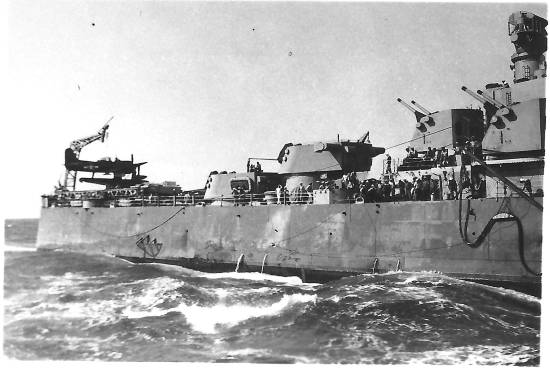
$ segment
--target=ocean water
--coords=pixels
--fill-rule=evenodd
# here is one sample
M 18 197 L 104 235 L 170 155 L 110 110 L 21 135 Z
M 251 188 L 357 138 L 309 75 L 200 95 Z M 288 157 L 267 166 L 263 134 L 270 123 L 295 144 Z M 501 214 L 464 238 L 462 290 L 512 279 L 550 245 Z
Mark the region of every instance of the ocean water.
M 296 277 L 285 278 L 255 273 L 203 273 L 178 267 L 156 264 L 133 264 L 108 256 L 93 256 L 57 251 L 37 251 L 20 240 L 15 246 L 4 246 L 4 354 L 8 359 L 31 360 L 175 361 L 281 363 L 450 364 L 501 365 L 538 365 L 540 361 L 540 300 L 527 295 L 460 281 L 437 274 L 399 272 L 388 274 L 349 277 L 325 284 L 306 284 Z

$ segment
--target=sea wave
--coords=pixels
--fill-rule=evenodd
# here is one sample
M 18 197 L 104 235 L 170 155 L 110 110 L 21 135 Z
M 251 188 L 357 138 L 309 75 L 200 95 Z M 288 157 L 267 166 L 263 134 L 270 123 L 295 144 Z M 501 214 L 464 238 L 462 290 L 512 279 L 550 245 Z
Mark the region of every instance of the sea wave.
M 235 326 L 239 323 L 252 318 L 265 317 L 280 315 L 283 311 L 291 309 L 296 304 L 300 303 L 315 302 L 316 295 L 292 294 L 284 297 L 280 300 L 268 306 L 241 305 L 235 305 L 217 304 L 213 306 L 187 305 L 181 304 L 176 307 L 161 310 L 157 307 L 150 307 L 140 311 L 130 310 L 124 310 L 122 314 L 129 318 L 138 318 L 154 316 L 161 316 L 171 312 L 178 312 L 184 315 L 187 322 L 191 325 L 194 330 L 206 333 L 215 333 L 221 327 Z
M 4 351 L 8 357 L 19 359 L 48 359 L 152 361 L 182 361 L 309 363 L 436 364 L 517 365 L 539 364 L 540 342 L 540 300 L 524 294 L 465 282 L 433 272 L 411 273 L 365 274 L 316 285 L 307 284 L 296 278 L 281 278 L 258 273 L 205 273 L 160 265 L 125 263 L 111 257 L 58 252 L 15 252 L 5 253 L 5 294 Z

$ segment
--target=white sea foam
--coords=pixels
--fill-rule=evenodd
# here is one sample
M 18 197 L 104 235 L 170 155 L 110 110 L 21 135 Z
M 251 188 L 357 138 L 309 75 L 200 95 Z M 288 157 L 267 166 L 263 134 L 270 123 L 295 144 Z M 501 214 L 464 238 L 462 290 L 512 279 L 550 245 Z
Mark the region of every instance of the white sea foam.
M 154 306 L 154 304 L 139 308 L 140 307 L 131 306 L 123 310 L 122 314 L 129 318 L 140 318 L 152 316 L 161 316 L 170 312 L 180 312 L 185 316 L 188 323 L 197 331 L 205 333 L 215 333 L 218 325 L 225 326 L 231 326 L 248 319 L 253 318 L 278 315 L 285 310 L 298 303 L 314 302 L 317 295 L 293 294 L 283 296 L 281 300 L 270 305 L 266 306 L 255 306 L 239 304 L 231 305 L 227 305 L 223 301 L 211 307 L 205 306 L 181 304 L 173 308 L 162 309 Z
M 8 245 L 2 244 L 1 246 L 3 251 L 6 252 L 6 251 L 13 252 L 36 252 L 38 248 L 34 247 L 25 246 L 13 245 Z
M 403 281 L 395 284 L 406 287 L 400 288 L 397 292 L 413 296 L 419 299 L 426 295 L 437 300 L 443 300 L 443 296 L 435 291 L 425 287 L 411 285 L 411 283 L 420 282 L 429 282 L 435 285 L 445 283 L 449 283 L 458 286 L 468 287 L 472 289 L 479 289 L 489 291 L 505 298 L 512 299 L 535 306 L 540 305 L 540 299 L 530 295 L 513 290 L 497 287 L 489 286 L 474 282 L 467 281 L 451 277 L 435 272 L 421 272 L 413 274 L 409 272 L 412 275 Z M 437 277 L 437 280 L 432 280 Z
M 72 319 L 79 318 L 84 319 L 90 325 L 95 325 L 115 322 L 122 317 L 137 318 L 148 316 L 160 316 L 168 311 L 157 307 L 157 306 L 167 300 L 180 300 L 180 295 L 175 289 L 182 285 L 181 281 L 168 277 L 152 278 L 126 283 L 117 284 L 119 292 L 113 294 L 109 299 L 63 302 L 54 299 L 64 294 L 80 293 L 84 292 L 79 289 L 75 291 L 81 281 L 90 279 L 87 277 L 76 273 L 68 272 L 62 276 L 45 276 L 40 278 L 45 281 L 49 281 L 47 286 L 38 297 L 51 297 L 54 301 L 49 300 L 31 307 L 23 308 L 19 311 L 8 316 L 6 323 L 8 323 L 27 318 L 68 318 Z M 15 304 L 17 300 L 21 300 L 25 295 L 16 296 L 8 300 L 10 306 Z
M 214 273 L 208 273 L 195 270 L 175 265 L 160 263 L 142 263 L 144 264 L 156 267 L 164 271 L 172 273 L 182 273 L 188 276 L 197 277 L 202 277 L 210 279 L 238 279 L 242 280 L 265 281 L 284 283 L 291 285 L 302 285 L 303 283 L 299 277 L 293 276 L 285 277 L 256 272 L 236 272 Z
M 219 359 L 228 360 L 236 360 L 239 362 L 251 362 L 246 360 L 242 360 L 243 357 L 265 357 L 269 358 L 274 357 L 281 359 L 292 360 L 297 363 L 318 363 L 315 359 L 311 359 L 306 357 L 288 354 L 276 354 L 273 350 L 269 349 L 259 348 L 261 349 L 249 348 L 244 348 L 235 350 L 227 351 L 224 356 L 220 356 Z M 246 364 L 246 366 L 251 366 L 251 364 Z
M 191 269 L 171 264 L 157 263 L 138 263 L 140 264 L 152 266 L 157 268 L 165 272 L 174 273 L 182 273 L 189 276 L 200 276 L 201 272 Z
M 171 264 L 157 263 L 139 263 L 138 265 L 148 265 L 156 267 L 163 271 L 173 273 L 181 273 L 187 276 L 196 277 L 202 277 L 210 279 L 233 279 L 257 281 L 267 281 L 287 284 L 288 285 L 296 285 L 313 287 L 321 285 L 317 283 L 304 283 L 298 276 L 291 276 L 285 277 L 256 272 L 235 272 L 213 273 L 207 273 Z
M 301 285 L 303 284 L 302 280 L 298 277 L 294 276 L 285 277 L 256 272 L 244 272 L 240 273 L 238 272 L 216 273 L 205 273 L 199 272 L 199 276 L 205 277 L 211 279 L 237 279 L 259 281 L 268 281 L 288 284 L 291 285 Z
M 121 314 L 128 318 L 139 318 L 151 316 L 161 316 L 173 310 L 160 308 L 157 306 L 167 300 L 175 300 L 179 299 L 179 295 L 175 289 L 181 286 L 182 282 L 166 277 L 161 278 L 149 279 L 141 295 L 133 295 L 130 293 L 125 294 L 125 297 L 121 300 L 127 303 L 126 307 L 122 310 Z
M 332 300 L 334 303 L 338 303 L 342 298 L 341 297 L 337 295 L 332 295 L 334 296 L 329 297 L 328 300 Z
M 533 358 L 534 354 L 528 352 L 531 350 L 528 346 L 524 346 L 517 348 L 505 345 L 479 345 L 473 346 L 454 347 L 449 349 L 410 354 L 406 353 L 389 353 L 389 357 L 394 358 L 400 358 L 404 356 L 410 359 L 401 359 L 403 363 L 416 364 L 444 364 L 453 365 L 457 364 L 466 365 L 515 365 L 519 363 L 525 362 Z
M 401 272 L 412 274 L 412 275 L 403 281 L 396 284 L 401 285 L 408 285 L 412 283 L 423 279 L 424 278 L 438 278 L 438 281 L 428 281 L 434 284 L 451 283 L 460 286 L 466 286 L 490 291 L 504 297 L 515 299 L 533 304 L 540 304 L 540 299 L 536 297 L 510 289 L 485 285 L 480 283 L 462 280 L 458 278 L 450 277 L 438 272 L 423 271 L 418 273 L 406 272 Z
M 416 276 L 413 276 L 409 277 L 404 281 L 402 283 L 398 283 L 398 284 L 402 284 L 406 285 L 411 283 L 417 281 L 418 278 Z
M 465 281 L 449 277 L 447 277 L 448 279 L 461 284 L 465 286 L 469 286 L 472 288 L 478 288 L 490 291 L 501 296 L 505 298 L 514 299 L 531 304 L 536 305 L 540 305 L 540 299 L 536 297 L 524 293 L 509 289 L 498 287 L 489 286 L 474 282 Z
M 316 302 L 316 295 L 296 294 L 282 296 L 281 300 L 270 305 L 260 307 L 240 304 L 234 305 L 217 304 L 211 307 L 206 307 L 194 305 L 188 306 L 183 304 L 177 307 L 177 310 L 184 314 L 189 324 L 197 331 L 205 333 L 215 333 L 217 325 L 228 326 L 233 326 L 240 322 L 253 318 L 275 316 L 287 309 L 298 303 Z
M 47 282 L 47 286 L 39 290 L 43 293 L 50 295 L 56 295 L 61 294 L 68 293 L 76 287 L 80 283 L 84 282 L 89 283 L 92 279 L 79 273 L 67 272 L 63 276 L 51 275 L 45 275 L 40 277 L 40 280 Z

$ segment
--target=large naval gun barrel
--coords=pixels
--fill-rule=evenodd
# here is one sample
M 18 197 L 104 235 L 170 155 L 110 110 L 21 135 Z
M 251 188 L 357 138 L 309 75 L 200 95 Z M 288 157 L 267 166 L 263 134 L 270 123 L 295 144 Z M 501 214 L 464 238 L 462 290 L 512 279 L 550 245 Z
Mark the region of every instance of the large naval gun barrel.
M 489 123 L 494 124 L 500 121 L 504 117 L 511 119 L 514 115 L 513 111 L 502 103 L 491 97 L 487 94 L 480 90 L 477 90 L 477 94 L 472 91 L 466 87 L 462 85 L 462 90 L 483 104 L 487 104 L 494 107 L 494 111 L 490 115 Z
M 421 106 L 413 100 L 411 103 L 418 107 L 422 112 L 418 111 L 406 103 L 402 99 L 398 98 L 396 100 L 409 110 L 415 114 L 417 125 L 416 124 L 417 129 L 423 132 L 427 130 L 426 125 L 434 126 L 434 121 L 432 117 L 430 112 L 425 108 Z
M 501 104 L 501 103 L 493 99 L 486 94 L 485 94 L 480 90 L 477 91 L 478 95 L 471 90 L 466 87 L 467 86 L 462 86 L 461 89 L 472 97 L 477 100 L 483 104 L 488 104 L 493 106 L 498 109 L 505 106 Z
M 489 103 L 498 108 L 502 108 L 506 106 L 502 103 L 491 97 L 487 94 L 480 90 L 477 90 L 477 93 L 487 100 Z
M 480 96 L 476 94 L 465 86 L 462 86 L 461 89 L 462 90 L 483 104 L 487 104 L 488 102 L 487 100 Z
M 422 129 L 423 125 L 420 121 L 422 118 L 426 116 L 426 114 L 420 112 L 415 109 L 403 101 L 402 99 L 398 98 L 397 97 L 397 101 L 400 103 L 414 114 L 418 123 L 417 126 L 418 129 Z
M 421 111 L 427 115 L 430 115 L 431 113 L 431 112 L 422 106 L 418 103 L 413 100 L 410 102 L 414 105 Z
M 399 98 L 397 98 L 397 101 L 407 108 L 407 109 L 416 114 L 421 112 L 419 112 Z

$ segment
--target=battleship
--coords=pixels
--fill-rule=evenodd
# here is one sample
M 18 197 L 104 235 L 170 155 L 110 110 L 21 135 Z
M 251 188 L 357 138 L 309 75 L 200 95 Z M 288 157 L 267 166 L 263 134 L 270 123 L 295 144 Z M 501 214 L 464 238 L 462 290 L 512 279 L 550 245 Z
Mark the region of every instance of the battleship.
M 104 140 L 109 122 L 97 134 L 73 141 L 65 151 L 65 179 L 52 194 L 43 195 L 37 242 L 39 249 L 60 249 L 92 254 L 107 254 L 133 262 L 171 264 L 206 272 L 257 272 L 286 276 L 296 275 L 306 282 L 323 282 L 356 274 L 381 274 L 400 270 L 410 272 L 433 271 L 461 279 L 510 288 L 540 295 L 541 285 L 543 186 L 545 134 L 546 20 L 529 12 L 515 12 L 508 19 L 509 38 L 516 50 L 512 56 L 513 83 L 499 82 L 486 84 L 484 88 L 463 86 L 456 94 L 468 94 L 480 108 L 448 108 L 433 112 L 415 101 L 407 102 L 397 97 L 396 109 L 410 110 L 412 138 L 406 145 L 403 160 L 397 161 L 371 143 L 368 132 L 357 138 L 307 143 L 286 143 L 274 158 L 249 158 L 245 171 L 212 171 L 201 189 L 183 190 L 175 182 L 151 183 L 139 172 L 144 163 L 107 158 L 96 161 L 80 160 L 80 152 L 86 145 Z M 77 190 L 77 180 L 104 186 L 102 190 Z M 373 160 L 383 158 L 384 165 L 381 174 L 372 170 Z M 266 160 L 274 163 L 277 171 L 264 171 L 261 166 Z M 81 172 L 91 173 L 91 177 L 77 178 Z

